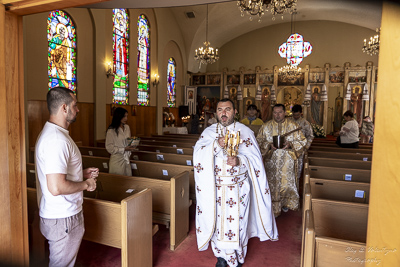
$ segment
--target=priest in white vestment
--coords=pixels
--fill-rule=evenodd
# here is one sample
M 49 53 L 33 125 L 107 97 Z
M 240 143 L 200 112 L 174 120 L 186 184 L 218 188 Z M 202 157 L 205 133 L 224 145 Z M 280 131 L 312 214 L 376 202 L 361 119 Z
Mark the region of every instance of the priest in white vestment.
M 217 106 L 217 117 L 219 122 L 212 125 L 204 130 L 195 146 L 193 156 L 196 187 L 196 230 L 198 249 L 202 251 L 207 249 L 210 242 L 214 254 L 218 259 L 216 266 L 221 267 L 228 266 L 232 267 L 241 266 L 246 256 L 248 239 L 257 236 L 261 241 L 270 240 L 278 240 L 278 233 L 271 205 L 271 197 L 259 147 L 252 131 L 246 126 L 238 122 L 234 122 L 235 109 L 232 101 L 228 99 L 222 99 Z M 241 143 L 238 147 L 237 156 L 227 156 L 228 151 L 224 148 L 225 140 L 224 136 L 227 132 L 232 133 L 240 132 Z

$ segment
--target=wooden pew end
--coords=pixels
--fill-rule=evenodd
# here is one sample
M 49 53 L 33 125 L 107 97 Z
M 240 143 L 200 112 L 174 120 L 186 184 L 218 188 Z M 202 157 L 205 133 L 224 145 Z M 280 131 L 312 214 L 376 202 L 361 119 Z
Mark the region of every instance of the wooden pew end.
M 154 236 L 159 230 L 159 225 L 157 224 L 153 224 L 152 235 Z

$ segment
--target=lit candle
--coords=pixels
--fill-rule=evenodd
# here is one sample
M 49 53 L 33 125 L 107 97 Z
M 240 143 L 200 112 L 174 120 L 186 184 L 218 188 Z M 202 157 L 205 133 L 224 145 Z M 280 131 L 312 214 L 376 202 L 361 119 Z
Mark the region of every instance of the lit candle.
M 198 55 L 197 50 L 198 49 L 195 50 L 196 56 Z

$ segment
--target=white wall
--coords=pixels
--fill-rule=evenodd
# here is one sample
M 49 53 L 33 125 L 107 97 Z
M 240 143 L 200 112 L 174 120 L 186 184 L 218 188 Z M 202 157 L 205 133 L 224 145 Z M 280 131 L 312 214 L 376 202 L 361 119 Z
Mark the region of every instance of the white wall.
M 372 61 L 376 67 L 378 60 L 377 56 L 372 57 L 362 52 L 363 40 L 367 39 L 377 33 L 369 29 L 345 23 L 329 21 L 307 21 L 305 22 L 295 22 L 295 31 L 303 35 L 305 41 L 310 42 L 313 47 L 313 53 L 304 59 L 300 66 L 301 67 L 309 64 L 311 68 L 319 67 L 323 67 L 325 63 L 330 63 L 332 67 L 338 66 L 342 67 L 345 62 L 349 62 L 354 66 L 358 64 L 364 66 L 367 61 Z M 255 66 L 261 66 L 262 69 L 273 69 L 274 64 L 280 67 L 286 64 L 286 59 L 281 58 L 278 53 L 278 49 L 281 44 L 286 41 L 290 34 L 290 23 L 284 23 L 267 27 L 243 35 L 225 44 L 219 48 L 220 58 L 218 62 L 207 66 L 207 72 L 218 71 L 222 71 L 224 67 L 233 70 L 238 70 L 242 65 L 247 69 L 255 69 Z

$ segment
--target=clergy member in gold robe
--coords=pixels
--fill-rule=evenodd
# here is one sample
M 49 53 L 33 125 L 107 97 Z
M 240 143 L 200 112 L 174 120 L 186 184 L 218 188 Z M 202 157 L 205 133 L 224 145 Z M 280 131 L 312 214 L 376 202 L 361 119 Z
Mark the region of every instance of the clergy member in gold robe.
M 271 192 L 272 204 L 273 212 L 276 217 L 280 215 L 282 210 L 286 213 L 289 209 L 296 210 L 299 208 L 299 197 L 297 177 L 297 160 L 302 153 L 307 141 L 298 125 L 291 120 L 285 119 L 285 106 L 281 104 L 276 104 L 273 108 L 273 119 L 263 124 L 260 129 L 257 138 L 264 161 L 268 182 Z M 278 135 L 283 135 L 299 128 L 299 130 L 289 134 L 285 137 L 285 141 L 282 148 L 275 147 L 273 143 L 273 136 Z

